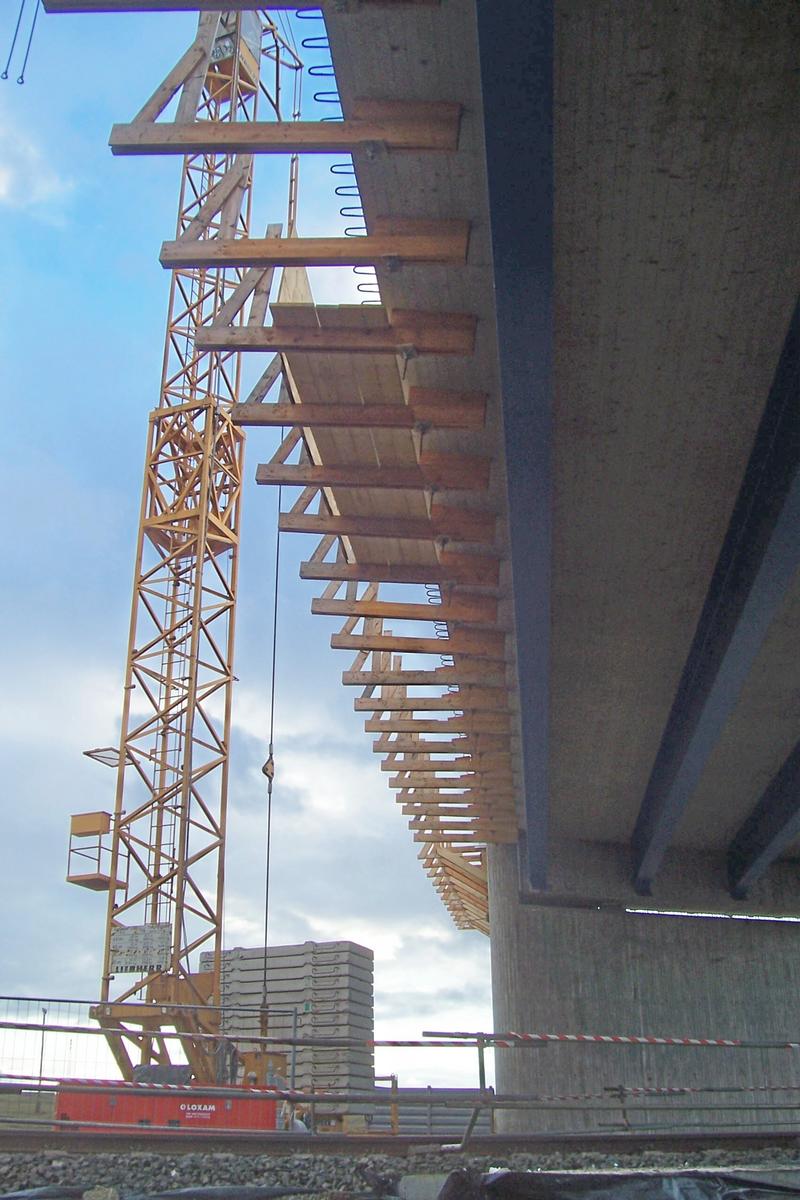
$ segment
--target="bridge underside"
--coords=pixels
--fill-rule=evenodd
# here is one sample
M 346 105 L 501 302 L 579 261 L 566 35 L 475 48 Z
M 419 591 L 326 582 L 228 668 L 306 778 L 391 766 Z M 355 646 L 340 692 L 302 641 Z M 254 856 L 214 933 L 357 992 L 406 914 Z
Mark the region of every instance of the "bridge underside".
M 456 162 L 437 166 L 417 155 L 356 162 L 368 217 L 399 205 L 418 216 L 463 217 L 472 223 L 468 270 L 442 279 L 415 267 L 381 277 L 382 295 L 391 302 L 477 313 L 479 346 L 496 354 L 494 369 L 476 353 L 464 375 L 491 395 L 503 610 L 508 634 L 507 672 L 518 720 L 511 737 L 521 843 L 488 847 L 495 1022 L 498 1029 L 792 1038 L 799 938 L 796 924 L 633 915 L 631 908 L 769 915 L 798 913 L 800 675 L 800 561 L 794 505 L 800 435 L 796 304 L 800 279 L 799 13 L 792 3 L 566 3 L 522 5 L 466 5 L 328 19 L 345 109 L 353 96 L 460 100 L 465 106 Z M 628 1049 L 621 1056 L 575 1047 L 497 1054 L 500 1090 L 584 1093 L 623 1083 L 744 1088 L 800 1081 L 785 1053 L 758 1051 L 719 1054 Z M 420 360 L 414 367 L 428 386 L 462 386 L 463 365 Z M 486 234 L 492 239 L 494 311 L 487 311 Z M 511 1126 L 531 1127 L 527 1115 L 506 1118 Z
M 503 550 L 508 556 L 508 657 L 521 699 L 521 720 L 512 741 L 521 821 L 530 843 L 520 856 L 527 899 L 631 902 L 647 893 L 656 906 L 734 908 L 731 891 L 756 909 L 796 906 L 782 867 L 771 884 L 767 864 L 798 854 L 783 787 L 765 815 L 762 797 L 793 751 L 800 731 L 800 582 L 795 545 L 779 524 L 789 512 L 799 430 L 785 415 L 797 398 L 797 349 L 790 344 L 800 256 L 797 50 L 800 20 L 793 4 L 542 4 L 479 6 L 477 24 L 470 4 L 328 16 L 344 108 L 354 96 L 463 102 L 459 153 L 443 161 L 414 154 L 355 159 L 367 213 L 466 218 L 472 225 L 468 267 L 458 272 L 412 266 L 380 278 L 389 303 L 469 311 L 479 315 L 477 353 L 470 361 L 417 360 L 416 379 L 446 387 L 467 379 L 490 391 Z M 487 311 L 486 235 L 491 230 L 497 308 Z M 535 256 L 550 237 L 552 295 Z M 492 348 L 495 320 L 501 387 L 480 352 Z M 554 153 L 548 163 L 541 134 L 552 117 Z M 551 112 L 536 72 L 545 72 L 552 67 Z M 549 488 L 531 489 L 530 476 L 550 470 Z M 550 381 L 537 372 L 550 336 Z M 535 170 L 549 167 L 552 204 Z M 549 549 L 543 560 L 540 531 L 550 528 Z

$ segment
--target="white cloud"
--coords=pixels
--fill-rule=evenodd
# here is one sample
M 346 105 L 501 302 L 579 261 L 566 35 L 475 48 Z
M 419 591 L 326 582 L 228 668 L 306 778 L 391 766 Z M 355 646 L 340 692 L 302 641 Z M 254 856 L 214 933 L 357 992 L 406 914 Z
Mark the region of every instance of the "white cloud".
M 47 214 L 54 220 L 53 206 L 66 198 L 75 186 L 71 180 L 59 174 L 36 143 L 27 135 L 11 128 L 9 122 L 0 128 L 0 204 L 19 210 L 43 213 L 48 210 Z
M 121 705 L 120 673 L 104 665 L 65 657 L 61 659 L 54 655 L 38 657 L 26 655 L 24 665 L 17 664 L 14 690 L 0 693 L 0 741 L 20 749 L 46 745 L 51 756 L 56 749 L 70 753 L 98 745 L 115 744 L 118 739 L 118 716 Z
M 276 742 L 295 742 L 300 739 L 316 742 L 346 736 L 346 729 L 338 712 L 325 702 L 324 696 L 285 694 L 280 697 L 281 702 L 276 711 Z M 235 730 L 262 743 L 266 743 L 269 728 L 268 697 L 266 687 L 258 688 L 244 684 L 237 684 L 234 689 L 232 716 L 232 724 Z M 221 699 L 215 699 L 216 711 L 221 710 Z

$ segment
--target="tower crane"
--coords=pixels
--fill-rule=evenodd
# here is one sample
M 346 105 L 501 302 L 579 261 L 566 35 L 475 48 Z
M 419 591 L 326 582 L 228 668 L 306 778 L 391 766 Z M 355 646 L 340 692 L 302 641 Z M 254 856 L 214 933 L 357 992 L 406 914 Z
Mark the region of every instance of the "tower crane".
M 117 771 L 113 813 L 83 813 L 72 816 L 68 881 L 108 894 L 100 1001 L 91 1014 L 100 1022 L 122 1076 L 130 1081 L 136 1064 L 174 1064 L 176 1036 L 198 1083 L 220 1083 L 223 1041 L 219 1013 L 226 827 L 244 438 L 229 414 L 240 395 L 240 365 L 237 353 L 196 348 L 196 331 L 213 326 L 264 323 L 274 270 L 196 267 L 172 270 L 159 404 L 149 416 L 119 746 L 86 752 Z M 150 127 L 177 95 L 176 121 L 252 122 L 298 116 L 301 63 L 295 51 L 265 11 L 200 12 L 195 40 L 138 113 L 133 125 Z M 214 236 L 247 237 L 252 223 L 253 155 L 197 152 L 183 158 L 176 238 L 188 243 Z M 297 156 L 290 158 L 288 232 L 293 233 L 296 207 Z M 200 951 L 213 952 L 213 969 L 201 972 L 192 968 Z M 280 363 L 269 366 L 258 386 L 265 392 L 280 375 Z M 266 230 L 277 237 L 280 224 Z

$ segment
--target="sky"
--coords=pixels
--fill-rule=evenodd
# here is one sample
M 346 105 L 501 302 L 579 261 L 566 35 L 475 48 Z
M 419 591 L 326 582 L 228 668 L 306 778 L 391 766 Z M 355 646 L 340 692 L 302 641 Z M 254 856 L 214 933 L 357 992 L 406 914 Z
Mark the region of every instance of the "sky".
M 20 47 L 0 88 L 0 355 L 5 401 L 2 485 L 6 517 L 2 530 L 0 749 L 4 795 L 0 863 L 3 909 L 0 990 L 5 995 L 93 998 L 99 985 L 105 898 L 65 883 L 69 815 L 113 807 L 114 772 L 82 756 L 84 749 L 117 743 L 147 413 L 157 404 L 169 279 L 156 260 L 161 241 L 173 236 L 180 166 L 178 158 L 112 158 L 106 142 L 112 122 L 130 119 L 191 41 L 195 19 L 189 14 L 50 16 L 40 14 L 23 87 L 18 85 Z M 274 805 L 269 944 L 348 938 L 375 951 L 376 1037 L 418 1037 L 423 1028 L 491 1028 L 488 938 L 456 930 L 417 860 L 417 848 L 388 787 L 341 676 L 349 655 L 328 648 L 336 622 L 310 615 L 310 601 L 320 586 L 298 580 L 298 565 L 314 546 L 301 536 L 283 536 L 279 594 Z M 266 756 L 276 493 L 254 484 L 255 466 L 271 453 L 271 435 L 253 430 L 248 440 L 236 654 L 225 927 L 226 947 L 262 945 L 266 801 L 260 768 Z M 379 1051 L 377 1070 L 398 1072 L 401 1085 L 475 1085 L 473 1051 Z M 342 232 L 329 160 L 305 160 L 300 178 L 300 232 Z M 258 222 L 285 218 L 285 191 L 276 166 L 258 164 Z M 317 300 L 353 302 L 356 280 L 348 268 L 314 273 Z M 0 56 L 5 64 L 18 6 L 0 5 Z M 332 115 L 314 103 L 307 85 L 305 116 Z M 321 25 L 305 21 L 296 38 L 321 34 Z

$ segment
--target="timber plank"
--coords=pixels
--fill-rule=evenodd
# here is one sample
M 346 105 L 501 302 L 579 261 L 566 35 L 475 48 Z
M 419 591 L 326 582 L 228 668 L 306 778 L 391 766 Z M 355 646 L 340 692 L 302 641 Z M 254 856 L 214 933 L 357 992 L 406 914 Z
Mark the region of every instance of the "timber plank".
M 179 239 L 162 242 L 159 261 L 166 269 L 207 267 L 314 267 L 367 265 L 388 262 L 462 264 L 466 262 L 469 239 L 469 222 L 460 220 L 408 222 L 407 232 L 370 233 L 359 237 L 321 237 L 209 238 L 201 240 Z
M 485 424 L 487 397 L 485 392 L 463 392 L 447 389 L 437 389 L 412 386 L 409 390 L 408 404 L 413 410 L 418 421 L 433 426 L 443 426 L 446 413 L 454 411 L 465 414 L 469 413 L 471 418 L 470 428 L 482 428 Z
M 464 843 L 510 844 L 518 841 L 519 831 L 515 829 L 499 834 L 492 833 L 488 837 L 483 831 L 477 830 L 470 833 L 446 833 L 438 831 L 434 834 L 414 832 L 413 841 L 434 845 L 439 843 L 449 845 Z
M 499 565 L 497 561 L 480 556 L 456 555 L 442 553 L 438 564 L 395 564 L 360 562 L 354 563 L 332 563 L 308 561 L 300 564 L 300 578 L 312 580 L 399 583 L 475 584 L 479 586 L 496 587 L 499 579 Z
M 403 310 L 392 314 L 391 324 L 366 326 L 361 328 L 345 325 L 305 326 L 284 324 L 268 326 L 242 326 L 230 328 L 202 327 L 196 331 L 195 344 L 198 350 L 235 350 L 243 352 L 260 352 L 271 350 L 283 352 L 369 354 L 395 354 L 410 351 L 420 354 L 471 356 L 474 352 L 476 321 L 475 315 L 463 313 L 422 313 Z
M 421 739 L 397 737 L 393 742 L 381 738 L 373 742 L 373 752 L 388 755 L 406 754 L 449 755 L 466 753 L 479 755 L 483 752 L 502 750 L 503 745 L 507 743 L 508 738 L 504 734 L 487 733 L 439 740 L 433 739 Z M 398 763 L 391 768 L 397 771 Z
M 216 121 L 119 123 L 112 127 L 109 143 L 115 155 L 220 153 L 316 153 L 349 152 L 358 147 L 378 143 L 390 150 L 451 151 L 457 150 L 461 105 L 448 102 L 432 102 L 426 105 L 415 102 L 387 101 L 380 107 L 361 107 L 362 117 L 355 116 L 341 121 L 276 121 L 222 122 Z M 358 112 L 358 105 L 352 105 L 353 112 Z
M 414 756 L 415 751 L 405 750 L 403 761 L 390 761 L 390 758 L 398 758 L 397 754 L 391 752 L 391 747 L 379 746 L 373 748 L 378 752 L 387 751 L 388 758 L 380 764 L 380 770 L 386 772 L 407 770 L 431 776 L 437 772 L 466 772 L 476 775 L 488 775 L 494 777 L 498 770 L 510 772 L 512 768 L 510 754 L 501 750 L 497 752 L 476 754 L 458 754 L 449 761 L 424 760 Z
M 356 600 L 320 597 L 312 599 L 311 610 L 312 614 L 345 617 L 354 616 L 377 617 L 413 621 L 444 621 L 449 624 L 484 625 L 495 626 L 497 618 L 497 602 L 493 597 L 475 596 L 435 605 L 406 603 L 364 598 Z M 399 707 L 407 707 L 404 697 L 393 697 L 394 701 L 400 701 Z M 490 693 L 486 693 L 487 702 L 491 703 Z
M 264 427 L 299 426 L 313 428 L 367 428 L 412 429 L 418 426 L 425 428 L 481 429 L 485 419 L 485 400 L 475 399 L 472 394 L 452 392 L 452 399 L 409 405 L 378 403 L 352 404 L 330 403 L 243 403 L 233 405 L 231 411 L 233 423 L 241 426 Z M 438 391 L 437 396 L 448 395 Z
M 393 465 L 365 466 L 358 464 L 333 465 L 266 463 L 258 465 L 256 472 L 256 483 L 263 485 L 292 486 L 323 486 L 353 488 L 365 487 L 380 489 L 416 490 L 429 488 L 474 491 L 484 491 L 488 488 L 491 458 L 456 454 L 422 454 L 418 466 L 397 466 Z
M 177 12 L 189 11 L 204 12 L 216 12 L 220 10 L 219 0 L 43 0 L 43 6 L 46 12 L 51 14 Z M 440 0 L 317 0 L 316 8 L 334 7 L 337 12 L 354 12 L 363 6 L 392 9 L 407 6 L 439 7 Z M 254 11 L 264 6 L 258 0 L 225 0 L 225 11 Z M 299 0 L 270 0 L 269 8 L 273 10 L 297 10 Z
M 481 793 L 485 790 L 491 795 L 514 794 L 513 773 L 496 768 L 491 771 L 492 781 L 491 789 L 487 789 L 484 779 L 484 773 L 476 773 L 445 775 L 418 773 L 413 768 L 391 777 L 387 782 L 390 789 L 415 790 L 457 791 L 462 790 Z M 441 767 L 441 763 L 435 763 L 433 767 Z
M 442 742 L 422 742 L 409 738 L 407 743 L 400 739 L 389 744 L 372 743 L 375 754 L 385 754 L 386 758 L 380 765 L 380 769 L 401 772 L 408 769 L 430 775 L 436 772 L 454 772 L 458 770 L 476 775 L 490 775 L 501 770 L 511 770 L 511 753 L 504 748 L 505 739 L 498 737 L 498 744 L 487 749 L 467 738 L 453 741 L 451 750 L 441 750 Z M 440 754 L 456 755 L 446 762 L 420 757 L 437 752 L 438 745 Z M 403 762 L 389 762 L 403 754 Z
M 425 670 L 394 668 L 366 670 L 351 670 L 343 672 L 342 681 L 344 685 L 365 686 L 382 686 L 405 685 L 409 686 L 474 685 L 493 688 L 502 691 L 506 686 L 504 672 L 476 669 L 474 665 L 467 662 L 455 667 L 444 667 Z
M 503 661 L 505 657 L 505 634 L 491 631 L 457 630 L 448 638 L 405 637 L 391 633 L 377 634 L 332 634 L 330 643 L 332 649 L 355 649 L 384 650 L 416 654 L 462 654 L 469 657 Z
M 359 697 L 354 700 L 353 707 L 356 712 L 412 712 L 416 711 L 503 712 L 508 711 L 499 704 L 497 694 L 490 690 L 466 689 L 468 690 L 453 693 L 449 692 L 437 697 L 419 696 L 389 696 Z
M 365 732 L 370 733 L 406 732 L 413 733 L 454 733 L 458 734 L 483 733 L 507 733 L 510 729 L 509 718 L 494 714 L 476 715 L 470 718 L 459 716 L 443 719 L 409 719 L 404 713 L 396 717 L 369 718 L 364 724 Z
M 332 533 L 338 536 L 349 536 L 397 539 L 403 541 L 444 539 L 487 546 L 493 545 L 496 519 L 494 514 L 442 506 L 433 510 L 430 518 L 375 517 L 344 514 L 340 515 L 281 513 L 279 519 L 279 527 L 283 532 L 325 534 Z

